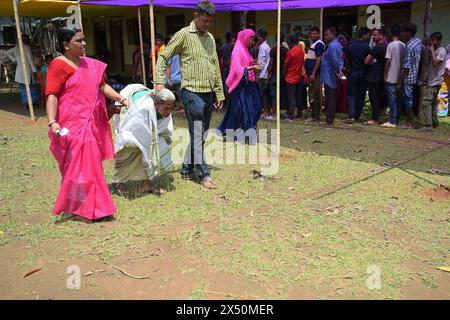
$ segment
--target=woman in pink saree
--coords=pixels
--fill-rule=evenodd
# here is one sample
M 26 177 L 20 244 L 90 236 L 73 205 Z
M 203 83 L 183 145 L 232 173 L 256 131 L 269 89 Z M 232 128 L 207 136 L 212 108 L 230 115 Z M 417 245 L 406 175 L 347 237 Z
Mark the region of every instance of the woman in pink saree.
M 104 82 L 106 64 L 94 59 L 84 57 L 86 44 L 82 32 L 78 30 L 62 29 L 58 35 L 58 49 L 63 55 L 53 60 L 48 69 L 46 93 L 47 99 L 47 111 L 49 126 L 50 149 L 58 164 L 62 177 L 61 187 L 53 209 L 53 214 L 58 215 L 64 212 L 76 215 L 91 220 L 95 220 L 111 216 L 117 211 L 103 173 L 102 161 L 115 158 L 111 130 L 108 120 L 105 97 L 127 106 L 126 100 Z

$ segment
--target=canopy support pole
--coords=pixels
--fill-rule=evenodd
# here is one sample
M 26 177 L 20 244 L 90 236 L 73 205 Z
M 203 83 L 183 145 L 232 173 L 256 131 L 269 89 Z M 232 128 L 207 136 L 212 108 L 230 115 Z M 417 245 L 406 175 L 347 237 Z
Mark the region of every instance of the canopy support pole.
M 31 95 L 30 84 L 30 80 L 27 76 L 26 66 L 25 61 L 25 57 L 22 39 L 22 33 L 20 27 L 20 21 L 19 17 L 17 4 L 16 0 L 12 0 L 13 4 L 15 20 L 16 29 L 19 47 L 20 55 L 20 62 L 22 66 L 22 75 L 24 79 L 25 83 L 27 97 L 30 114 L 32 121 L 35 122 L 36 120 L 35 119 L 33 105 Z
M 80 29 L 82 33 L 84 33 L 83 28 L 82 17 L 81 13 L 81 9 L 80 0 L 77 0 L 78 13 L 77 15 L 79 19 Z
M 247 12 L 249 11 L 244 11 L 240 12 L 240 30 L 242 30 L 246 29 L 247 25 Z
M 323 17 L 324 9 L 322 6 L 320 9 L 320 30 L 321 38 L 323 38 Z
M 141 11 L 139 6 L 138 8 L 138 17 L 139 35 L 140 45 L 141 65 L 142 69 L 143 81 L 144 86 L 147 86 L 146 72 L 145 67 L 145 61 L 144 57 L 143 40 L 142 27 L 141 18 Z
M 278 0 L 277 21 L 277 59 L 276 63 L 277 71 L 276 78 L 277 76 L 276 83 L 276 109 L 277 134 L 277 138 L 276 145 L 277 155 L 279 158 L 280 152 L 280 141 L 281 143 L 280 134 L 280 105 L 280 92 L 281 70 L 281 56 L 280 58 L 281 52 L 281 0 Z
M 155 44 L 155 34 L 154 15 L 154 11 L 153 0 L 149 0 L 150 20 L 151 45 L 152 69 L 153 82 L 156 78 L 156 63 Z
M 432 0 L 426 0 L 425 6 L 424 25 L 424 37 L 429 37 L 430 35 L 430 26 L 432 22 Z

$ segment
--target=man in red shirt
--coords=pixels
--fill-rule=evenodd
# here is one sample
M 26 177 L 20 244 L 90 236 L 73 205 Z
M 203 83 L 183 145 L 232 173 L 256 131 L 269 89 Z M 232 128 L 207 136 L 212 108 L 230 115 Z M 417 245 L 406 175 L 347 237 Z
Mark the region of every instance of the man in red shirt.
M 297 35 L 291 35 L 288 42 L 290 48 L 285 59 L 284 72 L 287 87 L 288 109 L 286 120 L 288 122 L 292 122 L 295 117 L 295 110 L 302 100 L 302 95 L 300 83 L 305 74 L 304 64 L 305 58 L 305 53 L 302 47 L 298 46 L 299 40 Z M 298 113 L 301 118 L 302 109 L 298 106 Z

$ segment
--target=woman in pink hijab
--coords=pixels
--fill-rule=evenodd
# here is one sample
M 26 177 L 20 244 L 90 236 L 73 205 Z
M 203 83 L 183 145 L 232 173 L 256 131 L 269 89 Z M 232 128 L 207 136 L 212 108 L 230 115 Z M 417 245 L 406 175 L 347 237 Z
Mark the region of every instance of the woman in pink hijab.
M 262 102 L 256 80 L 255 73 L 260 71 L 261 67 L 255 64 L 249 50 L 256 45 L 256 35 L 254 31 L 250 29 L 245 29 L 238 33 L 237 41 L 234 47 L 231 58 L 230 72 L 226 82 L 230 96 L 230 100 L 229 107 L 218 129 L 225 138 L 232 140 L 236 140 L 245 143 L 256 143 L 256 127 L 262 111 Z

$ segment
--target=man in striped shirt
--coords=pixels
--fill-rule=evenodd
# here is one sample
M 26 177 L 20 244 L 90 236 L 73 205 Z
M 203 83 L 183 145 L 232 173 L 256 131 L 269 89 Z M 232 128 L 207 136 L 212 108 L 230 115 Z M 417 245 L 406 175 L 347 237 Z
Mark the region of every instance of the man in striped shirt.
M 404 43 L 406 43 L 403 60 L 402 72 L 396 86 L 397 92 L 401 92 L 403 105 L 405 107 L 406 119 L 406 123 L 398 128 L 409 129 L 414 128 L 414 115 L 413 111 L 414 101 L 414 88 L 418 83 L 418 79 L 421 56 L 425 48 L 421 40 L 416 36 L 417 30 L 417 26 L 412 23 L 406 23 L 402 28 L 401 37 Z
M 211 190 L 217 187 L 210 177 L 210 172 L 204 157 L 204 134 L 209 128 L 214 106 L 220 110 L 223 106 L 224 96 L 223 87 L 219 63 L 216 50 L 215 40 L 208 30 L 214 19 L 215 7 L 210 1 L 202 1 L 197 6 L 194 19 L 189 26 L 182 29 L 176 33 L 159 57 L 156 68 L 156 78 L 154 82 L 156 90 L 162 90 L 164 86 L 166 70 L 170 60 L 173 56 L 178 54 L 180 58 L 182 79 L 180 97 L 184 107 L 189 127 L 190 143 L 186 152 L 181 171 L 182 177 L 190 179 L 200 178 L 201 185 Z

